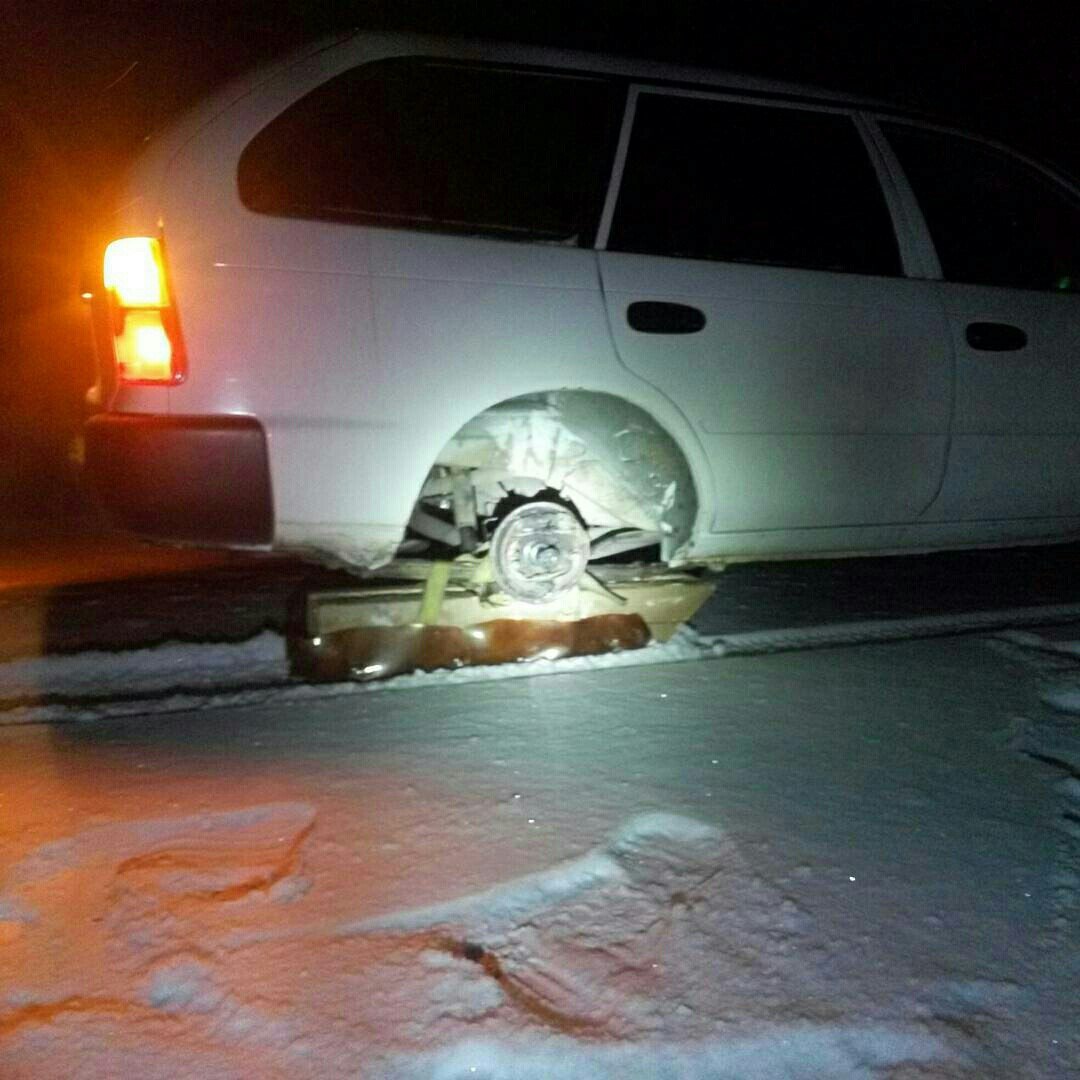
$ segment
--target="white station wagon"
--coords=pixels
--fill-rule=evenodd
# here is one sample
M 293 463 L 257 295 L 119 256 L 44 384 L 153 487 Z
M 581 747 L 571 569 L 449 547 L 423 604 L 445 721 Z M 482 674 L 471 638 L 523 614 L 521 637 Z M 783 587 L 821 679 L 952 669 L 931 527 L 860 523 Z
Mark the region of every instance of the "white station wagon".
M 1031 542 L 1080 534 L 1080 197 L 1075 186 L 1027 156 L 876 103 L 703 70 L 540 49 L 359 33 L 322 44 L 227 88 L 147 146 L 109 229 L 95 319 L 101 373 L 87 435 L 87 467 L 104 499 L 133 531 L 171 542 L 300 550 L 355 568 L 377 568 L 404 552 L 439 557 L 490 552 L 493 577 L 509 597 L 541 602 L 575 585 L 591 561 L 625 552 L 674 565 Z

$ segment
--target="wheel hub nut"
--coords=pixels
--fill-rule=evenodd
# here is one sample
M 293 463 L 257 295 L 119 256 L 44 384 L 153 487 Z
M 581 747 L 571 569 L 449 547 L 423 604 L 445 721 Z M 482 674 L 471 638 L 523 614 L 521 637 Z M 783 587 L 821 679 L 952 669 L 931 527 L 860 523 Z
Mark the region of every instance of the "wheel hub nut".
M 589 541 L 586 529 L 572 509 L 558 503 L 541 500 L 521 505 L 509 513 L 497 526 L 491 542 L 492 574 L 501 590 L 516 599 L 536 603 L 546 602 L 576 586 L 585 572 L 589 556 Z

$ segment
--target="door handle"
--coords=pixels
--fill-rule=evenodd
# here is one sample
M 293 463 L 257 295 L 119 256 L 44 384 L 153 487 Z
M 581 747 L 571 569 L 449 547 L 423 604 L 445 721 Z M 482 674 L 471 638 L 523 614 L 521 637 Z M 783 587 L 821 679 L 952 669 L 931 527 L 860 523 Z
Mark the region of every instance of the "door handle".
M 664 334 L 687 334 L 699 332 L 706 324 L 705 313 L 695 307 L 677 303 L 649 301 L 638 301 L 630 304 L 627 310 L 627 320 L 632 329 L 643 333 Z
M 966 340 L 971 348 L 980 351 L 1016 351 L 1024 348 L 1027 343 L 1027 335 L 1021 328 L 1008 324 L 992 322 L 973 322 L 966 327 Z

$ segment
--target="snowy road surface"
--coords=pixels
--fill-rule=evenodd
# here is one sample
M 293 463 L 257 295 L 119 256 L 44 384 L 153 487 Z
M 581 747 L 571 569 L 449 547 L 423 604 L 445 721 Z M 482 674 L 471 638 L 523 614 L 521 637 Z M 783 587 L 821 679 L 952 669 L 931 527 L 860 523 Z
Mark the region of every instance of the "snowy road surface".
M 21 723 L 0 728 L 0 1077 L 111 1077 L 613 1078 L 1065 1077 L 1077 1075 L 1080 883 L 1080 631 L 1070 628 L 766 656 L 717 659 L 460 684 L 425 676 L 403 690 L 308 697 L 269 692 L 257 705 L 56 725 Z

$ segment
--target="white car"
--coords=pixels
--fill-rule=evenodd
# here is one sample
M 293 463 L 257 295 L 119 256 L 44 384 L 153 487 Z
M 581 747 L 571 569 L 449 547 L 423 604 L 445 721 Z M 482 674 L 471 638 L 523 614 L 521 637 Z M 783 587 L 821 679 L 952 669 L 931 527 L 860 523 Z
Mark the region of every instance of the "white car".
M 1064 177 L 1005 148 L 874 103 L 705 70 L 530 48 L 359 33 L 325 43 L 232 85 L 146 146 L 105 240 L 102 291 L 94 305 L 102 371 L 87 432 L 87 465 L 104 499 L 135 532 L 174 542 L 303 550 L 358 569 L 382 566 L 401 553 L 489 552 L 496 582 L 518 600 L 545 600 L 576 584 L 590 560 L 636 549 L 671 565 L 1059 540 L 1080 531 L 1080 196 Z

